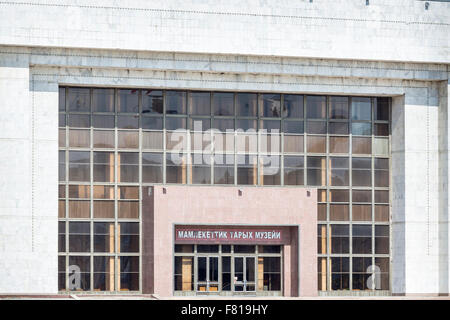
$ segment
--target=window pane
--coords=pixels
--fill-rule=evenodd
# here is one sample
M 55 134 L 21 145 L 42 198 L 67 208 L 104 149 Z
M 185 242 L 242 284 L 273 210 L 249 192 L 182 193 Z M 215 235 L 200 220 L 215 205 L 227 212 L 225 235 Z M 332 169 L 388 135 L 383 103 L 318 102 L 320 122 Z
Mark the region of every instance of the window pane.
M 374 174 L 375 180 L 375 186 L 378 187 L 389 187 L 389 159 L 383 158 L 375 158 L 375 162 L 374 164 L 375 170 Z
M 239 116 L 245 116 L 256 117 L 257 115 L 257 94 L 251 93 L 238 93 L 236 96 L 236 114 Z
M 260 97 L 259 105 L 260 103 L 260 114 L 264 117 L 281 117 L 281 98 L 280 94 L 260 94 L 259 99 Z
M 326 137 L 318 136 L 314 136 L 308 135 L 307 138 L 307 152 L 310 153 L 325 153 L 326 151 Z
M 307 96 L 306 98 L 307 112 L 307 118 L 310 119 L 325 119 L 326 117 L 326 97 L 324 96 Z
M 329 129 L 328 129 L 330 134 L 348 134 L 349 132 L 349 124 L 346 122 L 329 122 Z
M 208 130 L 211 128 L 211 118 L 207 117 L 209 118 L 190 118 L 189 128 L 194 131 L 200 132 Z
M 326 184 L 326 161 L 325 157 L 308 157 L 307 160 L 307 184 L 311 186 L 325 186 Z
M 330 190 L 330 201 L 333 202 L 349 202 L 349 190 Z
M 115 146 L 115 136 L 114 131 L 106 131 L 94 130 L 93 137 L 93 144 L 94 148 L 114 148 Z
M 327 258 L 325 257 L 319 257 L 318 260 L 318 290 L 321 291 L 326 291 L 327 289 Z
M 160 90 L 143 90 L 142 93 L 143 104 L 142 107 L 142 114 L 163 114 L 163 98 L 162 91 Z
M 385 120 L 385 121 L 389 120 L 389 98 L 375 98 L 375 110 L 374 114 L 375 116 L 375 120 Z
M 349 205 L 347 204 L 330 204 L 330 220 L 333 221 L 349 221 Z
M 94 200 L 93 206 L 94 214 L 94 218 L 106 218 L 111 219 L 115 217 L 114 208 L 114 201 L 110 201 L 98 200 L 99 201 Z
M 352 120 L 371 120 L 371 103 L 370 98 L 360 97 L 352 97 Z
M 142 153 L 142 182 L 147 183 L 147 182 L 158 183 L 162 183 L 163 173 L 163 153 Z
M 348 186 L 349 184 L 349 160 L 348 158 L 336 157 L 331 157 L 329 161 L 330 161 L 330 185 L 335 186 Z
M 65 218 L 66 216 L 66 209 L 65 200 L 59 200 L 58 203 L 58 218 Z
M 142 148 L 145 149 L 162 150 L 163 148 L 163 132 L 156 131 L 148 132 L 144 131 L 143 133 L 142 131 Z
M 304 185 L 304 157 L 302 156 L 298 157 L 294 156 L 284 156 L 284 185 Z
M 258 145 L 257 141 L 258 137 L 257 134 L 251 133 L 238 133 L 236 136 L 236 149 L 238 153 L 242 152 L 249 153 L 256 153 L 257 151 Z
M 186 163 L 187 163 L 186 159 L 186 155 L 181 155 L 177 153 L 166 153 L 166 183 L 177 183 L 186 184 Z
M 93 89 L 93 100 L 92 111 L 95 112 L 114 112 L 114 89 Z
M 214 115 L 225 116 L 233 116 L 234 114 L 234 93 L 223 93 L 217 92 L 213 94 Z
M 90 146 L 90 130 L 76 130 L 70 129 L 69 132 L 69 147 L 80 147 L 89 148 Z
M 139 257 L 131 256 L 120 256 L 120 291 L 139 291 Z
M 114 152 L 93 152 L 94 160 L 94 166 L 93 170 L 94 178 L 94 182 L 114 182 Z
M 367 122 L 368 123 L 362 122 L 364 123 L 357 123 L 353 122 L 352 125 L 352 134 L 355 135 L 371 135 L 371 123 Z
M 166 91 L 166 114 L 186 114 L 186 92 L 182 91 Z
M 175 259 L 174 275 L 174 279 L 175 291 L 190 291 L 194 290 L 194 258 L 192 257 L 186 257 L 176 256 Z M 229 281 L 222 278 L 222 281 Z
M 280 185 L 280 181 L 281 177 L 280 173 L 281 163 L 280 156 L 274 155 L 267 156 L 262 154 L 260 157 L 261 164 L 260 173 L 260 185 Z
M 69 256 L 69 274 L 75 272 L 80 272 L 80 282 L 74 281 L 69 281 L 69 290 L 80 291 L 90 291 L 90 256 Z
M 353 225 L 352 228 L 353 236 L 352 241 L 352 245 L 353 253 L 368 254 L 372 253 L 372 225 Z
M 284 135 L 284 153 L 302 153 L 304 150 L 304 139 L 303 135 Z
M 66 179 L 66 170 L 65 166 L 66 160 L 65 151 L 59 151 L 58 154 L 58 181 L 65 181 Z
M 90 90 L 87 88 L 68 88 L 68 96 L 69 112 L 90 112 Z
M 225 132 L 228 130 L 233 130 L 234 132 L 234 119 L 222 118 L 214 118 L 213 121 L 213 125 L 212 127 L 220 131 Z
M 94 192 L 93 197 L 95 199 L 114 199 L 114 186 L 110 186 L 94 185 L 93 187 L 94 189 L 93 194 Z
M 355 186 L 370 186 L 372 185 L 371 176 L 371 159 L 369 158 L 352 158 L 352 185 Z
M 113 115 L 101 115 L 95 114 L 93 115 L 92 116 L 92 126 L 95 128 L 114 128 L 115 126 L 115 116 Z
M 389 203 L 389 191 L 377 191 L 379 190 L 375 191 L 375 202 L 378 203 Z
M 355 154 L 371 154 L 372 145 L 371 142 L 371 138 L 356 137 L 352 137 L 352 153 Z
M 327 219 L 327 205 L 325 204 L 318 204 L 318 220 L 321 221 L 326 221 Z
M 257 185 L 257 171 L 258 173 L 257 165 L 257 156 L 237 155 L 237 183 L 240 185 Z
M 69 125 L 70 127 L 89 128 L 90 126 L 90 115 L 80 114 L 69 114 L 68 118 Z
M 327 122 L 323 121 L 307 121 L 306 126 L 307 124 L 307 130 L 306 132 L 310 134 L 326 134 L 327 129 Z
M 119 240 L 120 245 L 119 252 L 139 252 L 139 223 L 129 222 L 119 222 L 120 231 L 119 236 L 120 234 L 120 242 Z
M 389 125 L 387 124 L 375 124 L 374 127 L 374 135 L 379 136 L 389 136 Z
M 369 203 L 372 202 L 372 191 L 370 190 L 352 190 L 352 200 L 354 203 L 357 202 Z
M 215 161 L 214 168 L 214 184 L 234 184 L 234 155 L 217 155 L 217 153 L 214 157 Z
M 58 93 L 58 110 L 64 112 L 66 110 L 65 101 L 66 97 L 65 92 L 66 91 L 65 87 L 60 87 Z
M 121 89 L 119 90 L 118 111 L 120 113 L 138 113 L 139 111 L 139 102 L 138 104 L 139 96 L 139 90 L 135 89 L 128 90 L 126 89 Z
M 165 118 L 165 127 L 167 130 L 171 130 L 186 129 L 186 118 L 184 117 L 171 117 L 169 116 Z
M 236 119 L 236 126 L 235 124 L 236 130 L 246 131 L 249 130 L 253 130 L 252 129 L 256 131 L 257 129 L 257 120 L 255 119 Z
M 114 291 L 114 257 L 104 256 L 94 256 L 94 290 L 105 291 Z
M 330 97 L 330 103 L 329 118 L 332 119 L 348 119 L 348 97 Z
M 331 244 L 331 253 L 349 253 L 349 226 L 347 225 L 330 225 L 329 234 L 330 232 Z M 345 268 L 346 272 L 348 272 L 348 264 Z M 335 271 L 339 272 L 338 270 Z
M 139 182 L 139 168 L 138 153 L 124 153 L 122 152 L 118 154 L 118 164 L 120 168 L 118 178 L 118 182 Z
M 211 113 L 211 109 L 210 104 L 211 102 L 210 97 L 210 93 L 208 92 L 190 92 L 189 97 L 189 113 L 192 115 L 210 115 Z
M 90 252 L 90 222 L 69 222 L 69 252 Z
M 372 221 L 372 205 L 353 204 L 352 209 L 352 220 L 355 221 Z
M 58 126 L 61 127 L 65 127 L 66 125 L 66 114 L 60 113 L 58 119 Z
M 389 226 L 387 225 L 376 225 L 375 228 L 375 254 L 389 254 Z
M 329 139 L 329 152 L 332 153 L 348 153 L 349 151 L 349 138 L 347 137 L 340 137 L 330 136 Z
M 139 217 L 139 201 L 119 201 L 118 204 L 118 218 L 121 219 L 138 219 Z
M 114 253 L 114 223 L 110 222 L 94 222 L 94 252 L 105 252 Z
M 389 153 L 389 140 L 386 138 L 374 138 L 374 154 L 377 155 L 388 155 Z
M 304 125 L 303 121 L 287 120 L 286 119 L 283 123 L 283 132 L 288 133 L 302 134 L 304 131 Z
M 282 113 L 282 115 L 288 118 L 303 118 L 303 96 L 301 95 L 284 95 L 284 107 Z
M 191 183 L 196 184 L 211 184 L 211 167 L 210 162 L 211 162 L 209 154 L 196 153 L 191 155 Z
M 117 127 L 120 129 L 138 129 L 139 127 L 139 116 L 135 115 L 126 116 L 122 115 L 119 115 L 117 118 Z
M 90 197 L 90 186 L 88 185 L 69 185 L 69 198 L 76 199 L 89 199 Z
M 90 152 L 80 151 L 69 151 L 69 180 L 74 181 L 83 181 L 87 182 L 90 181 Z
M 261 120 L 260 123 L 260 128 L 259 126 L 260 131 L 264 129 L 265 130 L 269 133 L 271 132 L 274 133 L 279 133 L 281 130 L 281 122 L 278 120 Z
M 118 131 L 118 147 L 121 148 L 129 148 L 127 149 L 134 148 L 139 148 L 139 132 L 137 131 Z
M 281 291 L 281 261 L 280 257 L 258 257 L 258 286 L 262 285 L 260 290 L 267 291 Z M 260 276 L 261 272 L 263 276 L 261 280 Z
M 150 117 L 142 116 L 141 119 L 141 125 L 142 129 L 147 130 L 162 130 L 163 128 L 163 118 L 161 117 Z

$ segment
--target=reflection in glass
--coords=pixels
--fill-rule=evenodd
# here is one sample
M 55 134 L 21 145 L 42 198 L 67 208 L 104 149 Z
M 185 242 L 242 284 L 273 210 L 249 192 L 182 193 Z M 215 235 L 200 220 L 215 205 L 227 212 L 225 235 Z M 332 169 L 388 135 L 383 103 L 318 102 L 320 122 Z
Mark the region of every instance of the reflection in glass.
M 119 96 L 118 101 L 118 112 L 121 113 L 138 113 L 139 111 L 139 90 L 135 89 L 128 90 L 126 89 L 121 89 L 117 91 Z
M 153 90 L 147 89 L 149 90 L 143 90 L 142 93 L 142 100 L 143 98 L 142 107 L 142 114 L 163 114 L 163 98 L 162 91 L 160 90 Z
M 257 94 L 251 93 L 237 93 L 236 98 L 236 112 L 237 116 L 257 117 Z
M 93 100 L 92 111 L 95 112 L 114 112 L 114 89 L 93 89 Z
M 351 108 L 352 120 L 371 120 L 371 103 L 370 98 L 360 97 L 352 97 L 351 102 Z
M 284 95 L 284 106 L 281 114 L 287 118 L 303 118 L 303 96 L 301 95 Z
M 233 116 L 234 114 L 234 93 L 227 93 L 215 92 L 214 94 L 213 92 L 213 97 L 214 115 L 219 116 Z

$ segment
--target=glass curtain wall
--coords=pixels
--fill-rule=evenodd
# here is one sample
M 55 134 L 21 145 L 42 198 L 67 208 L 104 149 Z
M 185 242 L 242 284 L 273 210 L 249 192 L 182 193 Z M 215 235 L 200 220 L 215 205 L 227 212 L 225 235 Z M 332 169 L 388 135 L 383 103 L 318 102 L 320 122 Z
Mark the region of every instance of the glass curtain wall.
M 280 94 L 274 93 L 210 92 L 168 90 L 60 87 L 59 94 L 59 267 L 60 290 L 140 291 L 140 251 L 141 187 L 156 184 L 287 186 L 307 186 L 318 188 L 318 287 L 320 291 L 341 290 L 389 290 L 390 178 L 390 98 Z M 79 287 L 72 286 L 79 277 Z

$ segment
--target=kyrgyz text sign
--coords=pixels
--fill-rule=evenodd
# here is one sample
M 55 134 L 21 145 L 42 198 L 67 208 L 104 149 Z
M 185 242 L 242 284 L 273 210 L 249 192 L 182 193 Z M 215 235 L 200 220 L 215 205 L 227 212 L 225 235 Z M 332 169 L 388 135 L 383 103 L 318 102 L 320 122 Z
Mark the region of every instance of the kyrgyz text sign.
M 175 229 L 175 242 L 180 243 L 252 243 L 256 244 L 260 243 L 267 244 L 281 244 L 289 242 L 289 234 L 288 229 L 277 227 L 272 228 L 268 227 L 260 228 L 242 228 L 232 227 L 228 228 L 224 227 L 220 228 L 216 227 L 200 227 L 178 226 Z

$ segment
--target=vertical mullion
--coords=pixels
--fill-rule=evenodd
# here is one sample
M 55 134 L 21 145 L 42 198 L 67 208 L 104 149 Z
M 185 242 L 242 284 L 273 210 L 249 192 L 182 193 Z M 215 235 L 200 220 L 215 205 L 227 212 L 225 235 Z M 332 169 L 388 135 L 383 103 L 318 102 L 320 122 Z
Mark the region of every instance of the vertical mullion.
M 138 272 L 139 280 L 138 291 L 142 293 L 142 169 L 143 171 L 142 162 L 142 126 L 143 94 L 142 90 L 139 90 L 138 107 L 139 116 L 138 135 L 138 161 L 139 165 L 138 170 L 138 180 L 139 184 L 138 189 L 138 194 L 139 200 L 138 204 L 139 224 L 139 268 Z
M 114 273 L 115 271 L 114 280 L 114 291 L 118 291 L 119 286 L 118 285 L 120 280 L 119 275 L 119 257 L 118 246 L 119 242 L 118 235 L 118 205 L 117 201 L 118 187 L 118 173 L 120 169 L 118 165 L 119 154 L 118 153 L 118 128 L 117 123 L 118 121 L 119 89 L 114 89 L 115 110 L 115 114 L 114 119 L 115 123 L 114 128 L 114 160 L 115 158 L 114 167 L 114 199 L 113 197 L 114 205 L 114 246 L 115 244 L 114 253 Z

